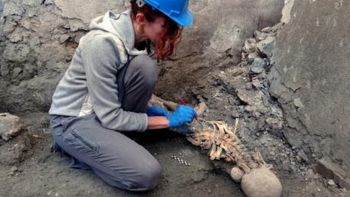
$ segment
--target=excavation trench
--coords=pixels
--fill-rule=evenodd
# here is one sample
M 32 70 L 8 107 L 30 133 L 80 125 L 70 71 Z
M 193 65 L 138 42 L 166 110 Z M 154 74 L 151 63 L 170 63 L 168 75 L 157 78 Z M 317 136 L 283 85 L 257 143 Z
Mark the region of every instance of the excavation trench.
M 283 196 L 347 196 L 346 190 L 339 188 L 339 181 L 334 182 L 334 177 L 325 179 L 314 171 L 315 164 L 323 157 L 331 155 L 326 151 L 318 150 L 312 137 L 306 137 L 310 125 L 295 117 L 302 117 L 299 113 L 304 106 L 308 107 L 302 96 L 292 97 L 285 91 L 303 89 L 283 79 L 293 80 L 293 65 L 284 72 L 282 65 L 289 65 L 288 59 L 293 43 L 304 42 L 306 38 L 299 40 L 288 40 L 288 46 L 283 43 L 291 29 L 297 36 L 300 29 L 292 29 L 303 23 L 302 17 L 304 6 L 311 10 L 317 10 L 326 6 L 291 1 L 284 1 L 277 0 L 219 1 L 200 0 L 190 2 L 197 21 L 193 27 L 185 30 L 182 42 L 172 60 L 159 63 L 160 74 L 155 94 L 167 100 L 194 106 L 202 102 L 207 103 L 208 109 L 201 117 L 206 120 L 223 121 L 233 128 L 238 120 L 237 135 L 248 151 L 259 151 L 266 163 L 273 166 L 272 170 L 279 178 L 283 186 Z M 0 112 L 9 112 L 21 117 L 24 127 L 17 135 L 8 141 L 0 140 L 0 196 L 133 196 L 138 194 L 125 192 L 108 186 L 89 171 L 70 169 L 66 166 L 70 163 L 69 157 L 49 151 L 52 141 L 48 125 L 48 116 L 47 111 L 51 103 L 51 97 L 58 81 L 68 66 L 80 38 L 88 31 L 87 26 L 92 18 L 103 13 L 111 7 L 120 11 L 125 9 L 125 1 L 91 1 L 86 5 L 83 0 L 68 1 L 56 0 L 51 1 L 31 0 L 0 0 L 0 84 Z M 211 161 L 208 155 L 208 151 L 192 145 L 185 137 L 168 130 L 157 132 L 147 132 L 141 135 L 131 133 L 130 137 L 145 147 L 160 163 L 163 169 L 161 181 L 155 190 L 140 194 L 146 196 L 244 196 L 239 183 L 234 182 L 226 172 L 227 166 L 232 167 L 235 162 Z M 348 5 L 339 1 L 335 8 L 340 10 Z M 327 134 L 322 142 L 327 146 L 332 134 Z M 280 87 L 281 80 L 290 86 Z M 341 151 L 339 157 L 347 160 Z M 346 171 L 342 176 L 342 180 L 346 180 Z M 290 76 L 280 76 L 288 71 Z M 346 43 L 348 36 L 341 42 Z

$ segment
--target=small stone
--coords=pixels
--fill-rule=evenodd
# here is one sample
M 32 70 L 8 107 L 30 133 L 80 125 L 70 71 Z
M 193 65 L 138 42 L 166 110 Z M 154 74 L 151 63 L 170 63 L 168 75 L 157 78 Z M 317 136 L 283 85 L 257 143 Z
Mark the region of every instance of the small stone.
M 69 27 L 71 31 L 75 32 L 81 30 L 87 30 L 87 26 L 81 21 L 77 20 L 70 20 L 69 23 Z
M 330 179 L 331 180 L 327 180 L 329 181 L 327 182 L 329 186 L 335 186 L 335 184 L 334 180 Z
M 17 78 L 22 71 L 22 69 L 18 67 L 16 67 L 15 69 L 14 67 L 12 74 L 12 78 Z
M 261 31 L 265 33 L 269 33 L 272 29 L 271 27 L 266 27 L 261 30 Z
M 298 98 L 294 99 L 294 105 L 298 108 L 303 108 L 304 106 L 300 99 L 301 98 Z
M 63 35 L 59 37 L 59 40 L 60 44 L 61 44 L 67 41 L 70 37 L 69 35 Z
M 46 5 L 50 5 L 54 4 L 53 0 L 46 0 L 44 1 L 44 5 L 48 6 Z
M 240 116 L 240 115 L 237 111 L 233 111 L 231 114 L 232 117 L 235 118 L 239 118 Z
M 259 74 L 263 72 L 264 72 L 265 68 L 264 68 L 266 64 L 264 60 L 261 58 L 255 58 L 250 68 L 250 72 L 254 73 L 255 74 Z
M 256 52 L 257 48 L 256 47 L 256 43 L 255 39 L 254 39 L 250 38 L 252 39 L 247 39 L 244 44 L 243 50 L 248 53 L 252 53 Z
M 255 58 L 259 57 L 258 53 L 256 52 L 252 52 L 254 53 L 249 53 L 247 57 L 248 61 L 248 63 L 252 63 L 253 62 Z
M 298 155 L 303 161 L 308 162 L 309 162 L 308 156 L 307 156 L 303 150 L 300 150 L 298 153 Z
M 244 174 L 244 173 L 241 169 L 237 167 L 233 167 L 231 170 L 230 174 L 232 179 L 236 182 L 238 182 L 236 183 L 240 182 Z
M 15 166 L 13 166 L 10 170 L 10 174 L 11 176 L 15 175 L 16 172 L 18 172 L 18 168 Z
M 20 122 L 20 118 L 16 116 L 12 115 L 8 113 L 0 113 L 0 134 L 2 139 L 6 141 L 8 141 L 11 137 L 16 135 L 17 133 L 21 131 L 22 126 Z
M 252 82 L 253 87 L 254 87 L 258 89 L 264 88 L 263 87 L 263 85 L 260 80 L 256 79 L 253 79 Z
M 246 112 L 252 112 L 256 110 L 253 106 L 246 106 L 245 109 Z
M 261 115 L 261 113 L 260 112 L 253 112 L 252 116 L 253 114 L 253 117 L 259 118 Z
M 256 30 L 254 33 L 254 36 L 257 41 L 260 41 L 266 39 L 268 35 L 264 32 L 261 32 Z
M 297 169 L 295 165 L 291 165 L 293 166 L 290 166 L 290 172 L 294 172 L 293 173 L 297 172 Z
M 252 90 L 253 87 L 251 83 L 246 83 L 245 87 L 247 91 L 248 90 Z
M 257 46 L 258 50 L 263 54 L 264 54 L 268 57 L 272 57 L 272 54 L 273 46 L 275 42 L 275 37 L 270 36 L 268 37 L 264 40 L 258 43 Z
M 312 169 L 308 169 L 306 172 L 306 175 L 305 175 L 307 179 L 313 179 L 315 174 L 314 173 Z
M 9 40 L 14 43 L 17 43 L 23 40 L 23 36 L 17 33 L 12 33 L 14 34 L 9 35 Z
M 261 67 L 252 67 L 251 66 L 250 71 L 255 74 L 259 74 L 263 72 L 265 70 Z
M 283 121 L 275 118 L 267 118 L 266 120 L 266 124 L 268 124 L 270 128 L 278 130 L 283 128 Z

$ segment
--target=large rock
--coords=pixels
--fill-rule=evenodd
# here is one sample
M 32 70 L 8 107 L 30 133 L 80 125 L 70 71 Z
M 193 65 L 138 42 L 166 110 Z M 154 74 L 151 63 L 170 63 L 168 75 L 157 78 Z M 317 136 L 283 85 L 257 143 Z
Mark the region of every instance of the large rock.
M 19 133 L 21 131 L 22 127 L 22 125 L 19 117 L 6 113 L 0 113 L 0 135 L 3 140 L 7 141 L 12 137 Z
M 126 9 L 127 0 L 120 1 L 110 0 L 105 1 L 99 0 L 76 0 L 72 1 L 56 0 L 2 0 L 4 4 L 3 17 L 0 21 L 0 87 L 8 87 L 0 93 L 0 111 L 18 112 L 37 111 L 47 111 L 50 104 L 52 93 L 62 74 L 69 64 L 73 53 L 80 39 L 87 31 L 89 20 L 104 13 L 109 9 L 120 11 Z M 252 34 L 257 28 L 276 23 L 280 19 L 283 0 L 254 0 L 242 1 L 238 0 L 228 1 L 221 1 L 197 0 L 191 2 L 191 8 L 195 15 L 195 21 L 193 27 L 185 29 L 183 41 L 177 54 L 179 58 L 193 54 L 201 54 L 208 49 L 212 52 L 220 54 L 233 48 L 239 49 L 244 40 Z M 240 50 L 234 50 L 234 54 L 238 55 Z M 198 58 L 197 63 L 204 59 Z
M 241 187 L 245 194 L 249 197 L 281 197 L 282 195 L 282 185 L 280 181 L 275 174 L 273 174 L 271 170 L 265 167 L 259 167 L 261 168 L 253 169 L 242 177 Z
M 270 91 L 282 104 L 288 126 L 284 133 L 284 135 L 292 146 L 302 148 L 309 157 L 314 159 L 327 158 L 332 164 L 345 171 L 344 178 L 350 178 L 350 155 L 348 151 L 350 144 L 350 82 L 350 69 L 349 65 L 350 57 L 350 37 L 349 33 L 350 27 L 349 14 L 350 5 L 349 1 L 335 1 L 319 0 L 317 1 L 295 1 L 291 14 L 286 14 L 285 22 L 289 22 L 277 36 L 275 49 L 273 53 L 273 61 L 275 65 L 271 72 L 272 83 Z

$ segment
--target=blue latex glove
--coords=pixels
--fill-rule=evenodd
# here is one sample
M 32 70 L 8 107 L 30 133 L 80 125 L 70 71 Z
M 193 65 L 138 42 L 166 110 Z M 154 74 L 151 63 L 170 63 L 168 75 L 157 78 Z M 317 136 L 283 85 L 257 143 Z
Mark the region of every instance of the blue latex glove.
M 152 107 L 148 107 L 146 112 L 148 116 L 165 116 L 169 114 L 169 113 L 165 108 L 158 106 L 150 106 Z
M 169 121 L 169 127 L 172 128 L 176 128 L 184 125 L 193 121 L 193 120 L 196 116 L 196 113 L 193 107 L 181 105 L 176 108 L 176 109 L 173 113 L 169 113 L 166 115 L 165 115 Z

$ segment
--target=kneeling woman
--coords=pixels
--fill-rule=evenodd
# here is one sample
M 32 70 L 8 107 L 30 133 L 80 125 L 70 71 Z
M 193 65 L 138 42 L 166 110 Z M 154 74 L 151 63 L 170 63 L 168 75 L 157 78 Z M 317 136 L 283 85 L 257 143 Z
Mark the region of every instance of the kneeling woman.
M 172 113 L 157 107 L 148 106 L 148 102 L 152 94 L 158 75 L 155 61 L 149 57 L 149 44 L 154 43 L 157 60 L 165 59 L 172 54 L 176 45 L 180 41 L 182 27 L 192 24 L 192 15 L 188 9 L 188 0 L 131 0 L 131 9 L 118 15 L 108 11 L 105 15 L 93 20 L 90 25 L 90 32 L 80 40 L 79 46 L 76 50 L 71 63 L 64 76 L 59 83 L 54 94 L 50 112 L 52 133 L 56 145 L 75 159 L 76 163 L 75 167 L 85 167 L 90 169 L 98 176 L 110 185 L 123 189 L 134 191 L 142 191 L 154 188 L 159 181 L 161 168 L 157 160 L 144 148 L 123 134 L 125 132 L 142 132 L 146 130 L 158 129 L 170 127 L 175 128 L 192 121 L 196 114 L 192 107 L 180 106 Z

